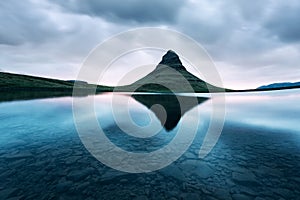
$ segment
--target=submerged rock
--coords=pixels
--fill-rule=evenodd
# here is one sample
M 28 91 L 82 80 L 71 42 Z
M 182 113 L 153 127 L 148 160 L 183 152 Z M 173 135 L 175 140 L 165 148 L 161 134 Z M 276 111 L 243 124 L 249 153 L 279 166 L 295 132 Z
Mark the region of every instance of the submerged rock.
M 182 171 L 183 170 L 181 170 L 175 165 L 171 165 L 159 171 L 165 176 L 170 177 L 171 177 L 183 182 L 186 181 L 186 178 Z
M 233 200 L 253 200 L 254 198 L 250 196 L 243 194 L 233 194 L 232 197 Z
M 213 175 L 214 174 L 214 170 L 212 169 L 211 165 L 208 164 L 200 160 L 185 160 L 180 166 L 180 167 L 188 177 L 189 176 L 195 175 L 201 178 L 205 179 Z
M 195 193 L 185 193 L 181 194 L 181 199 L 186 200 L 200 200 L 200 198 L 199 194 Z
M 258 186 L 259 184 L 257 180 L 256 181 L 256 177 L 252 172 L 248 172 L 240 173 L 238 172 L 234 172 L 233 171 L 232 176 L 233 181 L 239 184 L 246 186 Z

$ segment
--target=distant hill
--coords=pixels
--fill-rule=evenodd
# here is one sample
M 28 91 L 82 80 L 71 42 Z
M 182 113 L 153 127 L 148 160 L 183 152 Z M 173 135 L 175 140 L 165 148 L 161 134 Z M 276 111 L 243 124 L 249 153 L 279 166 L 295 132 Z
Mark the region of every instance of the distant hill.
M 293 82 L 295 83 L 287 82 L 284 82 L 280 83 L 273 83 L 271 84 L 258 87 L 257 89 L 281 89 L 288 88 L 286 89 L 291 88 L 300 88 L 300 82 Z
M 79 84 L 78 85 L 80 90 L 79 95 L 84 96 L 91 94 L 95 92 L 92 88 L 98 87 L 96 92 L 103 92 L 112 91 L 113 89 L 112 87 L 104 86 L 98 86 L 86 83 L 82 81 L 67 81 L 40 77 L 24 75 L 8 73 L 4 72 L 0 72 L 0 102 L 2 101 L 23 100 L 30 99 L 45 98 L 65 96 L 72 96 L 73 92 L 73 87 L 75 82 Z
M 67 80 L 67 81 L 63 80 L 53 79 L 33 76 L 17 74 L 10 73 L 4 72 L 0 72 L 0 91 L 22 91 L 20 90 L 29 91 L 64 91 L 73 90 L 74 83 L 78 83 L 78 85 L 84 89 L 89 89 L 93 86 L 96 86 L 96 85 L 88 84 L 88 83 L 84 81 Z M 97 86 L 97 88 L 97 90 L 110 91 L 114 88 L 107 86 Z
M 161 61 L 153 71 L 144 77 L 135 82 L 130 85 L 125 86 L 121 86 L 114 88 L 118 91 L 125 91 L 148 92 L 170 92 L 171 89 L 174 92 L 223 92 L 226 90 L 223 88 L 217 87 L 206 82 L 200 79 L 186 70 L 179 58 L 179 57 L 174 51 L 170 50 L 162 57 Z M 169 90 L 165 88 L 171 85 L 173 89 L 169 88 Z
M 69 88 L 73 87 L 73 83 L 65 81 L 54 79 L 45 78 L 32 76 L 16 74 L 8 73 L 4 72 L 0 72 L 0 87 L 3 91 L 6 88 L 12 89 L 13 88 L 41 88 L 39 87 L 46 88 Z

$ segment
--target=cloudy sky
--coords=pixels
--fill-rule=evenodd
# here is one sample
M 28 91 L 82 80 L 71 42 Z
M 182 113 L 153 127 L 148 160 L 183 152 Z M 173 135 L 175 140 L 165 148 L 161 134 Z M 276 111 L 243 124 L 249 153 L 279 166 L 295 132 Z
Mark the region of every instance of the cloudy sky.
M 226 87 L 239 89 L 246 88 L 254 88 L 268 83 L 290 81 L 288 82 L 300 81 L 300 0 L 259 0 L 255 1 L 233 0 L 204 0 L 200 1 L 192 0 L 183 1 L 179 0 L 168 1 L 164 0 L 128 0 L 124 1 L 110 0 L 66 0 L 62 1 L 56 0 L 9 0 L 0 2 L 0 67 L 1 71 L 20 73 L 64 79 L 75 79 L 83 61 L 93 48 L 113 35 L 130 29 L 144 27 L 161 27 L 177 31 L 189 36 L 201 44 L 207 51 L 213 59 Z M 134 59 L 138 59 L 146 64 L 159 62 L 161 54 L 150 51 L 144 51 L 136 58 L 132 56 L 123 62 L 122 71 L 117 73 L 126 73 L 126 69 L 133 63 Z M 109 80 L 103 84 L 115 84 Z

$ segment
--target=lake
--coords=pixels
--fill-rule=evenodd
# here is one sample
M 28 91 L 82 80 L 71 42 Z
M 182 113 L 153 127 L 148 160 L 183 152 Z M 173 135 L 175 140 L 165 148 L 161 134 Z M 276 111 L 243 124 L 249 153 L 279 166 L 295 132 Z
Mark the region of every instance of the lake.
M 225 107 L 216 105 L 216 109 L 225 109 L 223 115 L 212 118 L 212 102 L 219 96 L 188 95 L 180 96 L 178 102 L 174 96 L 141 94 L 114 94 L 106 93 L 95 96 L 77 97 L 75 101 L 82 102 L 73 114 L 72 97 L 66 97 L 6 102 L 0 103 L 0 199 L 174 199 L 300 199 L 300 89 L 278 91 L 226 94 Z M 106 137 L 116 148 L 111 148 L 103 138 L 99 141 L 93 141 L 96 136 L 95 118 Z M 212 121 L 223 128 L 219 135 L 213 135 L 218 129 L 212 129 L 212 135 L 206 134 Z M 94 103 L 92 114 L 85 107 L 84 102 L 90 102 L 91 98 Z M 212 148 L 201 154 L 200 149 L 207 145 Z M 130 157 L 118 156 L 119 149 L 121 153 L 130 152 Z M 159 156 L 155 154 L 165 147 Z M 213 141 L 206 140 L 210 135 Z M 144 155 L 136 159 L 135 155 Z M 114 107 L 110 106 L 114 100 Z M 179 132 L 181 136 L 177 139 Z

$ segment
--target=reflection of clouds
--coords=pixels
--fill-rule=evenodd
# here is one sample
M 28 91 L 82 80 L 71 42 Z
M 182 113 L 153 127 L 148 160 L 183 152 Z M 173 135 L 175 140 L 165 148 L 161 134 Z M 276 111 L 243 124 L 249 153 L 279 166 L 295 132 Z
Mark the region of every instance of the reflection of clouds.
M 268 104 L 270 104 L 271 99 L 273 102 L 277 100 L 281 101 L 284 97 L 284 99 L 289 99 L 290 102 L 298 102 L 297 98 L 300 98 L 299 90 L 297 89 L 293 89 L 291 90 L 277 90 L 273 91 L 257 92 L 249 92 L 243 93 L 245 92 L 239 93 L 227 93 L 226 95 L 226 99 L 230 102 L 234 102 L 239 103 L 260 101 L 261 103 L 264 102 Z
M 299 121 L 300 111 L 299 98 L 300 100 L 300 90 L 296 89 L 291 90 L 281 91 L 264 92 L 237 94 L 227 94 L 226 101 L 227 99 L 227 115 L 226 119 L 233 122 L 242 123 L 270 128 L 279 129 L 283 129 L 293 131 L 299 131 L 300 129 Z
M 113 93 L 106 93 L 102 95 L 91 96 L 87 98 L 94 98 L 95 106 L 95 113 L 101 127 L 104 128 L 111 126 L 112 124 L 116 124 L 123 132 L 127 134 L 135 137 L 142 138 L 150 137 L 155 135 L 162 130 L 161 124 L 160 123 L 153 113 L 139 103 L 132 99 L 129 95 Z M 86 122 L 94 116 L 94 113 L 89 113 L 81 117 Z M 86 105 L 83 105 L 82 108 L 84 109 Z

